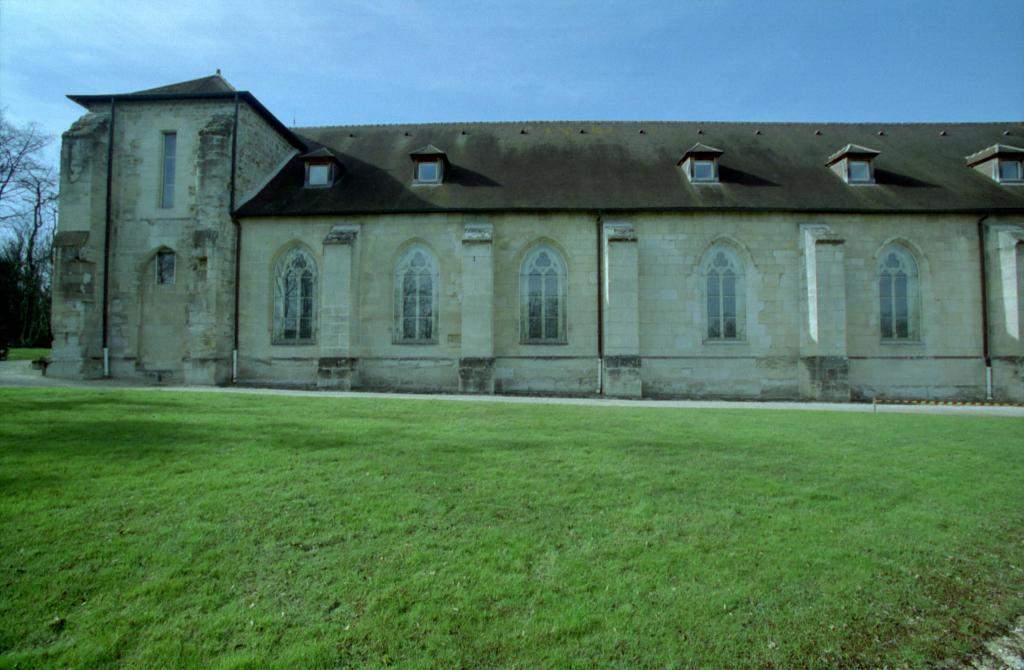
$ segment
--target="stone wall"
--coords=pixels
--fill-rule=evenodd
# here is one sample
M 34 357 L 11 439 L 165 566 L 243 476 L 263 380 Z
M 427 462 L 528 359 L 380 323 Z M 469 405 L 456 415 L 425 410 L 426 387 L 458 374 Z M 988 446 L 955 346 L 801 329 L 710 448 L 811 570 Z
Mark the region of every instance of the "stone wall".
M 249 383 L 402 390 L 670 397 L 861 399 L 882 398 L 986 398 L 978 224 L 976 215 L 819 215 L 722 213 L 591 214 L 587 213 L 424 214 L 243 220 L 240 294 L 240 380 Z M 230 213 L 233 100 L 119 103 L 115 116 L 109 283 L 109 347 L 112 376 L 201 384 L 224 383 L 231 378 L 236 228 Z M 109 109 L 99 106 L 78 120 L 62 138 L 60 226 L 55 244 L 53 376 L 96 377 L 102 372 L 102 287 Z M 995 399 L 1024 400 L 1024 218 L 991 216 L 984 220 L 992 391 Z M 566 261 L 565 341 L 535 345 L 523 338 L 520 269 L 527 254 L 540 243 L 557 251 Z M 318 264 L 315 338 L 307 344 L 272 344 L 273 269 L 280 254 L 297 244 L 308 250 Z M 437 330 L 430 344 L 402 343 L 395 332 L 395 264 L 413 243 L 437 257 Z M 884 247 L 899 243 L 916 261 L 919 274 L 919 332 L 907 341 L 893 342 L 881 338 L 877 268 Z M 238 112 L 236 205 L 263 184 L 295 150 L 244 102 Z M 708 338 L 703 262 L 718 244 L 729 249 L 740 264 L 738 338 L 727 342 Z M 178 133 L 174 206 L 160 207 L 162 132 Z M 154 263 L 160 250 L 177 255 L 174 283 L 157 284 Z
M 985 374 L 982 352 L 977 217 L 966 215 L 894 216 L 669 213 L 608 217 L 582 214 L 400 215 L 295 219 L 252 219 L 243 221 L 241 380 L 269 384 L 326 385 L 379 389 L 528 393 L 677 397 L 861 399 L 880 398 L 984 398 Z M 271 346 L 272 270 L 277 255 L 294 243 L 306 246 L 325 269 L 325 239 L 340 228 L 351 230 L 343 274 L 320 271 L 321 307 L 345 284 L 345 299 L 332 301 L 330 317 L 345 325 L 345 344 L 331 355 L 320 344 Z M 519 271 L 523 257 L 539 242 L 561 251 L 568 265 L 566 344 L 525 344 L 520 334 Z M 440 269 L 438 336 L 435 344 L 403 344 L 394 342 L 394 266 L 404 249 L 417 242 L 436 254 Z M 883 247 L 895 241 L 907 247 L 918 262 L 920 280 L 920 337 L 912 342 L 888 343 L 880 337 L 876 267 Z M 741 339 L 727 342 L 707 340 L 701 261 L 716 244 L 728 245 L 743 262 Z M 1019 222 L 1006 220 L 1002 243 L 990 236 L 990 255 L 1003 255 L 1002 265 L 989 270 L 1007 277 L 993 285 L 991 330 L 1000 330 L 1014 316 L 1010 286 L 1021 286 L 1020 267 Z M 1021 394 L 1019 330 L 993 338 L 996 397 L 1013 399 Z M 605 359 L 598 364 L 598 296 L 602 302 Z M 602 286 L 598 286 L 597 248 L 603 248 Z
M 88 113 L 79 119 L 62 135 L 59 227 L 54 242 L 54 274 L 52 302 L 52 319 L 53 341 L 49 374 L 56 377 L 91 378 L 101 375 L 100 304 L 101 300 L 108 140 L 110 117 L 109 113 Z
M 118 103 L 115 111 L 108 298 L 108 338 L 110 369 L 112 377 L 139 377 L 158 382 L 214 384 L 229 381 L 233 334 L 235 229 L 230 214 L 232 136 L 234 125 L 234 103 L 230 99 Z M 87 113 L 64 135 L 62 150 L 59 246 L 54 305 L 54 364 L 48 372 L 54 376 L 93 377 L 102 374 L 102 299 L 103 249 L 106 208 L 108 106 Z M 239 155 L 244 157 L 244 185 L 250 185 L 279 163 L 287 151 L 281 138 L 268 138 L 269 127 L 243 103 L 239 115 Z M 160 207 L 164 132 L 177 133 L 173 206 Z M 174 283 L 156 284 L 155 257 L 161 251 L 175 253 Z
M 239 107 L 238 130 L 239 135 L 236 159 L 236 207 L 255 194 L 279 169 L 285 159 L 295 154 L 297 150 L 248 105 L 243 103 Z

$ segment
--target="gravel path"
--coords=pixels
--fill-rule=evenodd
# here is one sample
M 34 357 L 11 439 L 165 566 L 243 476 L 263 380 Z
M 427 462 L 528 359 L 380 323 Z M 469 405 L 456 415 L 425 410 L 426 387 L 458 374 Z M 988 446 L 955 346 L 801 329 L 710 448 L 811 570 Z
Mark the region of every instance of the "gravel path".
M 729 401 L 701 400 L 624 400 L 618 399 L 482 395 L 352 392 L 259 388 L 240 386 L 218 387 L 157 386 L 125 379 L 79 381 L 50 378 L 33 369 L 28 361 L 0 361 L 0 387 L 56 387 L 118 390 L 127 389 L 158 391 L 180 391 L 210 393 L 246 393 L 250 394 L 416 400 L 444 400 L 474 402 L 497 402 L 527 404 L 545 404 L 693 409 L 810 410 L 826 411 L 998 416 L 1024 418 L 1024 406 L 991 406 L 924 404 L 919 405 L 851 403 Z

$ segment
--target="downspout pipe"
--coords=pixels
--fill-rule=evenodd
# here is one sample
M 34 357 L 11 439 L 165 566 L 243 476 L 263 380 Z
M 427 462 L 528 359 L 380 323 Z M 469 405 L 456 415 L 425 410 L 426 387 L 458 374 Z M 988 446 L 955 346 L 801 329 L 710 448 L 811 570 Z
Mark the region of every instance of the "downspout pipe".
M 598 377 L 597 392 L 599 396 L 604 396 L 604 341 L 603 318 L 603 302 L 604 280 L 603 276 L 604 260 L 603 229 L 603 216 L 599 210 L 596 215 L 596 230 L 597 288 L 596 292 L 597 300 L 597 344 L 598 366 Z
M 991 216 L 987 212 L 977 220 L 977 232 L 979 251 L 980 284 L 981 306 L 982 336 L 983 355 L 985 367 L 985 379 L 986 399 L 990 401 L 993 399 L 993 387 L 992 366 L 989 342 L 989 312 L 987 282 L 987 265 L 985 221 Z
M 103 374 L 104 378 L 110 378 L 109 339 L 109 317 L 108 313 L 109 297 L 109 274 L 111 234 L 112 222 L 112 196 L 114 129 L 116 110 L 116 104 L 115 97 L 110 97 L 110 118 L 108 132 L 107 165 L 105 204 L 105 218 L 103 256 L 103 281 L 101 302 Z
M 237 383 L 239 374 L 238 363 L 240 301 L 240 266 L 241 244 L 241 229 L 239 220 L 235 215 L 236 189 L 236 166 L 239 111 L 239 97 L 237 92 L 234 97 L 234 114 L 231 149 L 229 212 L 235 231 L 234 268 L 234 303 L 232 357 L 231 362 L 231 383 Z

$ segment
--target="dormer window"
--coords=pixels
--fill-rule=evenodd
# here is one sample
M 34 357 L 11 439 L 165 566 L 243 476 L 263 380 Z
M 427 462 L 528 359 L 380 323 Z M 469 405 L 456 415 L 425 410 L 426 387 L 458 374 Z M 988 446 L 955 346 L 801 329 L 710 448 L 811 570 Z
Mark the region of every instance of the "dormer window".
M 422 183 L 436 183 L 440 181 L 440 177 L 441 169 L 438 161 L 421 161 L 416 163 L 416 170 L 415 181 Z
M 1009 145 L 995 144 L 966 158 L 968 166 L 976 170 L 1002 184 L 1024 184 L 1024 149 Z
M 715 181 L 715 162 L 711 160 L 702 159 L 693 161 L 693 181 Z
M 429 144 L 409 154 L 414 166 L 413 183 L 421 185 L 439 184 L 443 182 L 446 169 L 448 165 L 446 153 L 432 144 Z
M 332 186 L 337 179 L 341 172 L 341 163 L 333 153 L 325 147 L 321 147 L 302 156 L 305 168 L 304 187 L 309 188 L 326 188 Z
M 724 152 L 720 149 L 699 143 L 697 143 L 685 152 L 677 163 L 691 183 L 719 183 L 718 159 Z
M 1022 181 L 1022 160 L 1006 160 L 1004 159 L 999 161 L 999 181 L 1004 182 L 1018 182 Z
M 848 163 L 848 181 L 852 183 L 868 183 L 872 181 L 870 163 L 865 160 L 850 160 Z
M 330 164 L 320 164 L 310 163 L 307 167 L 307 173 L 306 186 L 327 186 L 330 182 Z
M 843 179 L 847 184 L 875 184 L 873 160 L 881 153 L 879 151 L 855 144 L 849 144 L 830 156 L 826 162 L 826 166 Z

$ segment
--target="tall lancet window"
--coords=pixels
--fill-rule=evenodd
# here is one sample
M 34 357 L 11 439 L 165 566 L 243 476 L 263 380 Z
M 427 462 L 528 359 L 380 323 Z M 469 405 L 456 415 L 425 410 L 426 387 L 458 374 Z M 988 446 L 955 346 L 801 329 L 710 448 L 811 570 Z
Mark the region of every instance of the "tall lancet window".
M 720 245 L 711 249 L 706 256 L 703 266 L 706 298 L 706 339 L 713 341 L 740 340 L 743 335 L 743 268 L 735 253 L 730 249 Z
M 274 314 L 274 342 L 280 344 L 310 343 L 314 341 L 316 304 L 317 267 L 314 259 L 308 252 L 300 248 L 294 248 L 283 255 L 276 266 L 274 281 L 275 309 Z
M 405 343 L 433 343 L 437 341 L 438 266 L 434 256 L 423 246 L 415 246 L 407 250 L 396 267 L 395 276 L 396 295 L 395 300 L 395 341 Z
M 567 276 L 565 263 L 560 254 L 550 247 L 543 245 L 530 252 L 525 258 L 521 269 L 520 286 L 522 317 L 521 330 L 523 343 L 553 344 L 564 343 L 567 339 L 565 321 L 566 315 Z
M 878 270 L 881 338 L 887 340 L 916 340 L 919 336 L 919 286 L 917 265 L 911 254 L 902 246 L 892 245 L 883 252 Z

